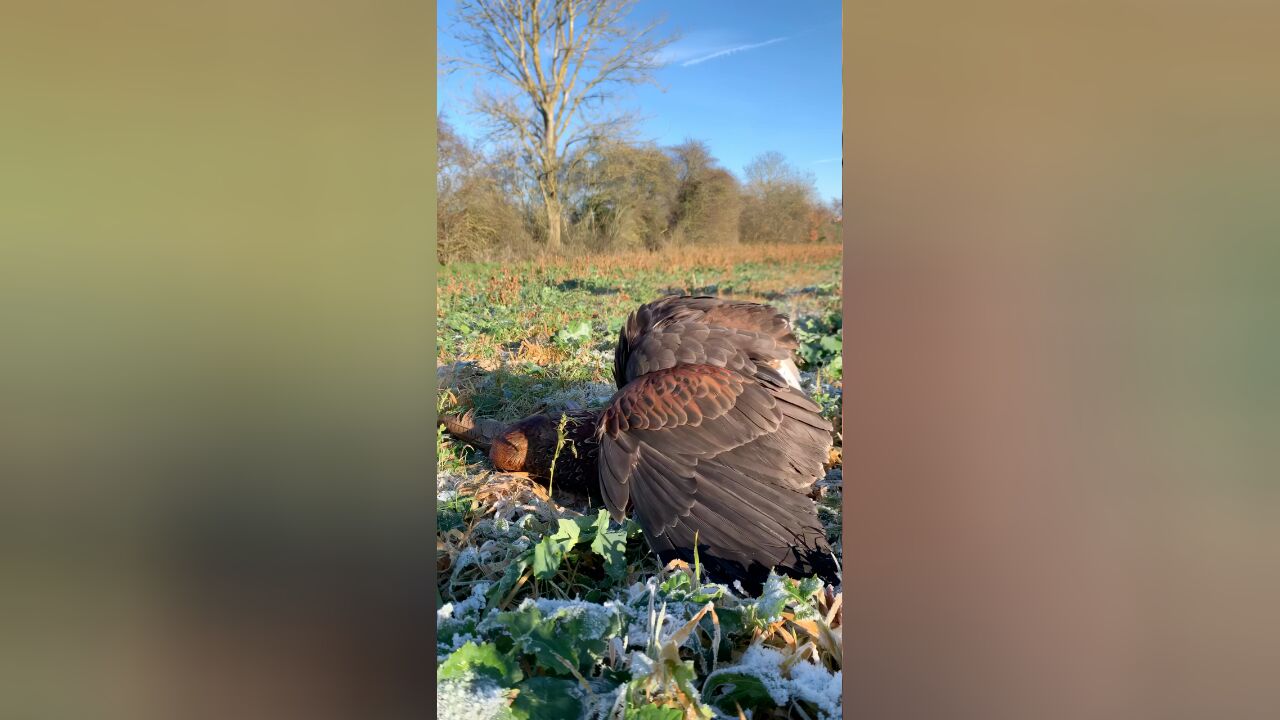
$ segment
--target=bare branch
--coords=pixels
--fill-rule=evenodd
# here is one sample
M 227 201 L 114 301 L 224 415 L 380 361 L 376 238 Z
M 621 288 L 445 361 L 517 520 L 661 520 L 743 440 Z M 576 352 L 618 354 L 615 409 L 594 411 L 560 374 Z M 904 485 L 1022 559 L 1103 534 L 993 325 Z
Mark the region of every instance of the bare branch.
M 637 0 L 457 0 L 453 33 L 468 50 L 465 56 L 446 60 L 451 69 L 467 68 L 482 78 L 499 78 L 516 93 L 505 98 L 479 92 L 473 107 L 487 119 L 492 139 L 516 141 L 547 206 L 550 245 L 559 243 L 560 186 L 565 174 L 575 168 L 577 161 L 567 158 L 572 147 L 627 129 L 633 120 L 625 114 L 603 112 L 619 87 L 652 81 L 656 54 L 673 39 L 657 37 L 658 21 L 636 30 L 626 21 Z

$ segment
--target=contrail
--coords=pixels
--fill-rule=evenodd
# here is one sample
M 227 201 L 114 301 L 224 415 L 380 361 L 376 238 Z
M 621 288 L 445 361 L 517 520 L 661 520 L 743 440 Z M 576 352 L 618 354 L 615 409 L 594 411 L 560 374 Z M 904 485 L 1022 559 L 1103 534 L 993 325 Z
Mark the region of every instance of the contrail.
M 693 59 L 686 61 L 681 64 L 682 67 L 688 67 L 694 65 L 716 58 L 742 51 L 758 48 L 780 42 L 789 39 L 788 37 L 778 37 L 758 43 L 744 45 L 723 50 L 698 58 Z

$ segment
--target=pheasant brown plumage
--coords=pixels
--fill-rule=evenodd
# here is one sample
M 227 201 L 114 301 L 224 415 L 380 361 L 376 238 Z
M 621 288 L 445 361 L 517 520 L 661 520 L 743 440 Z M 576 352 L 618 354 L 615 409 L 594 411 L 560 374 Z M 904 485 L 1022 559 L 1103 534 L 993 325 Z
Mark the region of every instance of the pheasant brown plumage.
M 664 563 L 677 558 L 692 562 L 696 536 L 699 556 L 713 580 L 740 580 L 749 591 L 757 592 L 771 567 L 792 575 L 818 574 L 837 583 L 837 570 L 809 491 L 821 474 L 831 443 L 831 425 L 821 416 L 818 406 L 785 379 L 782 371 L 798 344 L 786 318 L 767 306 L 702 297 L 669 297 L 641 307 L 624 324 L 615 355 L 615 380 L 620 389 L 603 412 L 598 430 L 600 487 L 604 502 L 616 519 L 632 509 L 650 544 Z

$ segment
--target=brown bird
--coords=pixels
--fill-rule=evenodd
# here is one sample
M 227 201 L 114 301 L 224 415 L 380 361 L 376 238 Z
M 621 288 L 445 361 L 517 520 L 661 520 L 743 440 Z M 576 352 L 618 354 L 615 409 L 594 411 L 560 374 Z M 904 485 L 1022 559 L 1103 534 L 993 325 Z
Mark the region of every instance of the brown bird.
M 566 429 L 581 450 L 571 462 L 563 451 L 556 466 L 556 486 L 580 491 L 602 502 L 619 522 L 632 510 L 651 547 L 664 564 L 676 559 L 692 562 L 696 536 L 699 559 L 715 582 L 740 581 L 747 592 L 758 593 L 771 567 L 793 576 L 821 575 L 827 582 L 838 583 L 838 572 L 809 492 L 823 472 L 831 445 L 831 426 L 801 389 L 792 354 L 798 345 L 787 318 L 769 306 L 703 297 L 667 297 L 640 307 L 623 325 L 615 354 L 614 376 L 619 389 L 602 412 L 575 413 Z M 490 457 L 499 469 L 528 472 L 541 480 L 547 476 L 557 440 L 557 418 L 537 414 L 506 427 L 454 422 L 453 434 L 489 437 Z

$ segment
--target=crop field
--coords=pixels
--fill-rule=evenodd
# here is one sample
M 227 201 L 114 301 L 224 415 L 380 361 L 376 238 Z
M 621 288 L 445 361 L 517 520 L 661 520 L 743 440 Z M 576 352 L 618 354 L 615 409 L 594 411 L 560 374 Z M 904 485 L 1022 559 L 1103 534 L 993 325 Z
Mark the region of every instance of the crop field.
M 616 524 L 605 511 L 552 485 L 552 491 L 522 475 L 497 473 L 483 453 L 439 430 L 437 435 L 438 709 L 440 717 L 553 719 L 840 718 L 841 593 L 817 581 L 771 577 L 760 598 L 706 580 L 699 565 L 659 567 L 634 521 Z M 554 259 L 516 264 L 457 264 L 440 267 L 437 318 L 439 388 L 437 410 L 509 422 L 531 414 L 601 407 L 613 395 L 612 358 L 619 328 L 631 310 L 666 294 L 704 294 L 769 303 L 792 317 L 801 346 L 798 359 L 806 389 L 838 429 L 841 395 L 841 247 L 815 244 L 787 246 L 743 246 L 659 254 L 646 253 Z M 819 513 L 839 557 L 841 477 L 838 432 L 827 475 L 819 484 Z

